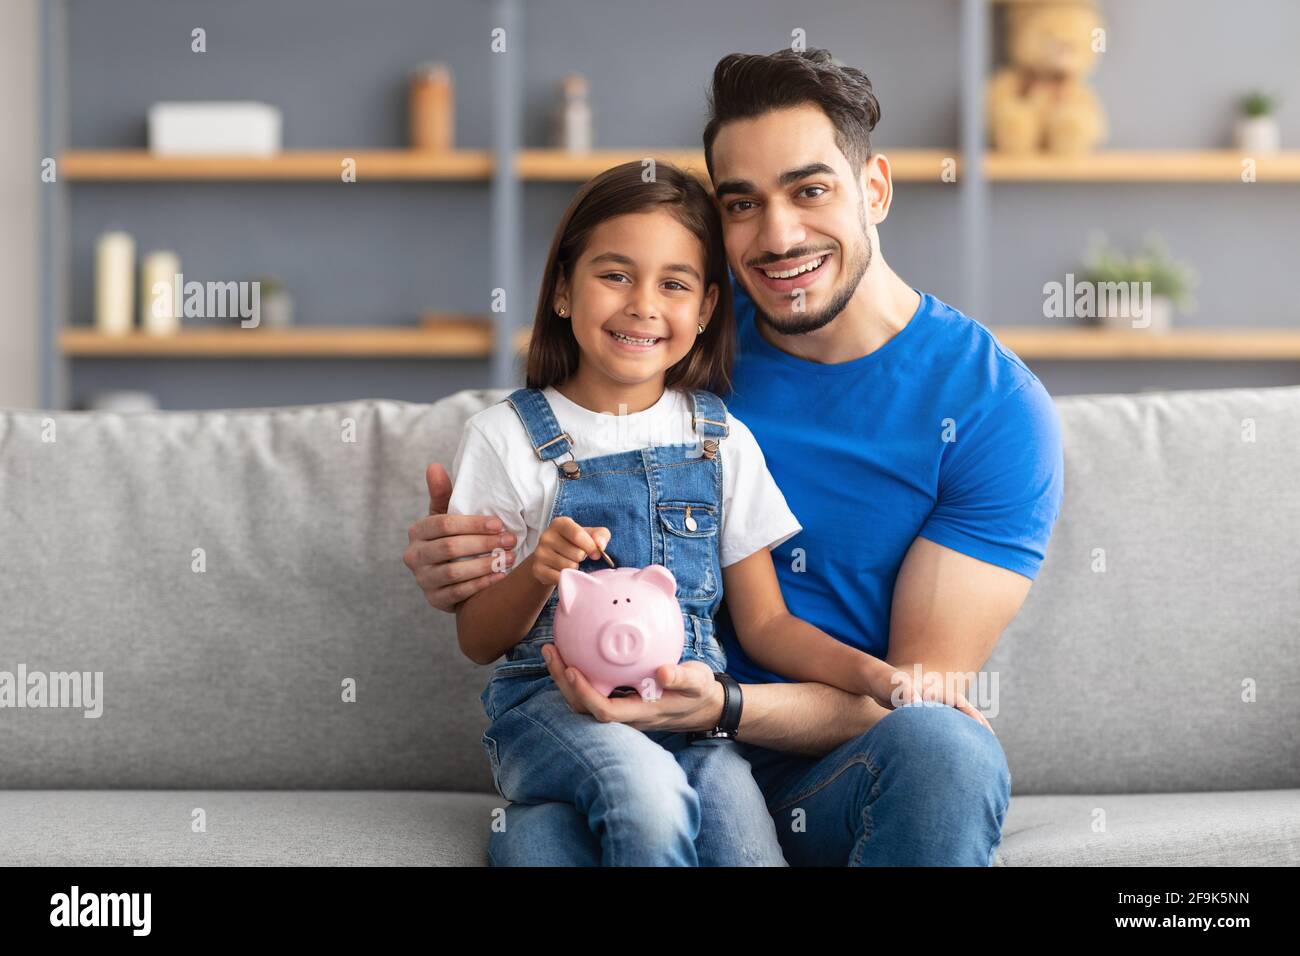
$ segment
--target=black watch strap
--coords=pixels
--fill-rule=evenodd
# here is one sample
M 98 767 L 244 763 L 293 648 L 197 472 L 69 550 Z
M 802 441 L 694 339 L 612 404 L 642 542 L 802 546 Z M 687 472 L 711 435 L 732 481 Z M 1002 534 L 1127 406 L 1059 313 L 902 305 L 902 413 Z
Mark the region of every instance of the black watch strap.
M 741 688 L 738 682 L 726 672 L 714 672 L 714 678 L 723 685 L 724 695 L 724 703 L 719 722 L 712 730 L 693 733 L 692 739 L 733 739 L 737 737 L 743 704 Z

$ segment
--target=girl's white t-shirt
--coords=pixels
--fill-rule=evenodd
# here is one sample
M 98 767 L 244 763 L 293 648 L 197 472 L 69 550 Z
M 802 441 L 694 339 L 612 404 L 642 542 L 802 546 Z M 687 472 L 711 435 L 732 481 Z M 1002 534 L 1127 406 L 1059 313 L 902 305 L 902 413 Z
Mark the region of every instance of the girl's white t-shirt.
M 560 479 L 555 461 L 539 461 L 520 418 L 508 403 L 500 401 L 468 419 L 451 468 L 453 488 L 448 510 L 452 514 L 494 514 L 516 538 L 515 567 L 535 549 L 550 516 Z M 763 454 L 749 429 L 727 411 L 729 434 L 719 440 L 723 466 L 723 504 L 719 546 L 721 568 L 733 564 L 761 549 L 775 547 L 802 530 L 765 463 Z M 691 426 L 692 401 L 689 394 L 668 387 L 655 405 L 638 412 L 619 415 L 590 411 L 549 387 L 543 390 L 561 429 L 573 437 L 573 456 L 578 460 L 653 446 L 701 443 L 701 437 Z

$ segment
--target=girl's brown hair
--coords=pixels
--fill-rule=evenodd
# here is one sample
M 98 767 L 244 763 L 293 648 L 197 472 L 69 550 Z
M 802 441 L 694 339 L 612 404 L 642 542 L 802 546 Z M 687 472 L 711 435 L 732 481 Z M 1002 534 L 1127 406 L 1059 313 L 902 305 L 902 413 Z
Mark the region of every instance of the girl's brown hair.
M 569 321 L 557 315 L 553 308 L 559 275 L 572 284 L 574 265 L 585 249 L 595 227 L 619 215 L 665 210 L 700 241 L 705 251 L 704 293 L 715 282 L 720 292 L 713 313 L 687 355 L 665 371 L 665 386 L 685 390 L 701 388 L 720 394 L 728 393 L 735 341 L 731 289 L 719 216 L 708 191 L 698 180 L 671 163 L 655 162 L 653 179 L 645 181 L 643 162 L 633 161 L 610 168 L 583 185 L 562 216 L 548 254 L 526 363 L 526 387 L 541 388 L 561 384 L 577 371 L 580 351 Z

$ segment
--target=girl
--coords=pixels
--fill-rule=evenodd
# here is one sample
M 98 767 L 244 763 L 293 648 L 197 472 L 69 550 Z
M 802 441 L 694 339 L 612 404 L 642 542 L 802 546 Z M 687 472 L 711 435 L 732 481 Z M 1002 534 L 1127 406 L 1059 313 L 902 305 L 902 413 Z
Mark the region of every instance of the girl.
M 901 702 L 916 699 L 905 674 L 788 615 L 768 550 L 801 531 L 748 428 L 729 414 L 717 394 L 728 394 L 734 334 L 728 273 L 717 212 L 704 186 L 683 171 L 660 162 L 648 183 L 638 162 L 609 169 L 582 187 L 561 219 L 547 261 L 527 361 L 526 387 L 469 419 L 454 461 L 450 514 L 496 514 L 521 543 L 501 564 L 514 570 L 457 608 L 458 645 L 470 659 L 486 665 L 505 654 L 480 698 L 491 722 L 483 738 L 499 794 L 513 802 L 568 801 L 587 817 L 607 865 L 785 865 L 772 818 L 748 765 L 729 739 L 697 740 L 676 732 L 647 732 L 573 711 L 550 677 L 540 647 L 551 640 L 560 571 L 603 569 L 602 549 L 622 568 L 664 564 L 674 574 L 687 636 L 681 662 L 701 661 L 717 672 L 726 668 L 712 620 L 726 589 L 738 639 L 756 663 L 798 680 L 817 681 L 876 698 L 886 708 L 897 685 Z

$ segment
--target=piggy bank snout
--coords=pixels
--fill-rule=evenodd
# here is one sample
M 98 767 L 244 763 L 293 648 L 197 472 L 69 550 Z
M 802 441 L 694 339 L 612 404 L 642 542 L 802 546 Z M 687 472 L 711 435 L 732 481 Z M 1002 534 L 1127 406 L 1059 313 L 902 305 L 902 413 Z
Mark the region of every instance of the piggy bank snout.
M 636 663 L 645 655 L 648 645 L 648 638 L 644 629 L 634 621 L 622 620 L 612 620 L 600 628 L 597 638 L 597 647 L 601 657 L 613 664 L 622 666 Z

